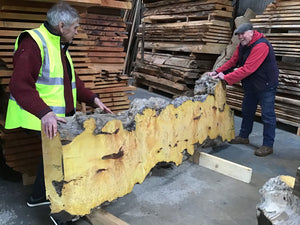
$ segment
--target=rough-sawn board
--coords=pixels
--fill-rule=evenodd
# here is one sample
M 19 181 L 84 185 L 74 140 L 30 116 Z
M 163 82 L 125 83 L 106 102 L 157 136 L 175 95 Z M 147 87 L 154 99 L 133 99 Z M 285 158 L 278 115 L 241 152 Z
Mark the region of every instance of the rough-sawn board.
M 101 128 L 97 127 L 100 119 L 96 116 L 86 119 L 82 124 L 72 126 L 66 132 L 73 133 L 83 124 L 83 131 L 71 138 L 62 138 L 62 133 L 51 140 L 42 135 L 46 190 L 47 196 L 51 202 L 51 213 L 57 213 L 65 211 L 73 215 L 85 215 L 90 213 L 92 209 L 107 201 L 111 201 L 130 193 L 136 183 L 142 183 L 149 171 L 159 162 L 173 162 L 177 165 L 181 164 L 185 151 L 192 155 L 194 151 L 194 144 L 203 142 L 208 139 L 220 138 L 224 141 L 234 138 L 234 130 L 233 113 L 226 103 L 226 93 L 223 85 L 220 81 L 216 86 L 214 94 L 205 95 L 204 101 L 188 100 L 179 105 L 171 104 L 160 110 L 147 108 L 134 116 L 134 123 L 132 127 L 124 126 L 121 120 L 115 119 L 109 121 Z

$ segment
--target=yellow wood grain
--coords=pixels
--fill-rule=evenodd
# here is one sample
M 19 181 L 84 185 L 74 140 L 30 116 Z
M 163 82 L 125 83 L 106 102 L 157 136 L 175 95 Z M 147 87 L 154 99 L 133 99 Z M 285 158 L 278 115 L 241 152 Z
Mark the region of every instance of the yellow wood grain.
M 43 135 L 43 148 L 46 188 L 47 196 L 51 202 L 51 212 L 55 213 L 64 210 L 73 215 L 84 215 L 89 214 L 91 210 L 106 201 L 110 201 L 130 193 L 136 183 L 142 183 L 149 172 L 158 162 L 173 162 L 177 165 L 181 164 L 184 150 L 193 155 L 195 143 L 203 143 L 207 138 L 214 139 L 220 136 L 224 141 L 234 139 L 234 128 L 233 113 L 226 103 L 226 93 L 220 81 L 215 90 L 215 95 L 209 95 L 204 102 L 193 102 L 189 100 L 176 108 L 170 104 L 157 115 L 155 110 L 147 109 L 135 116 L 135 130 L 129 131 L 123 128 L 122 122 L 118 120 L 109 121 L 102 129 L 102 133 L 97 135 L 93 133 L 96 126 L 93 118 L 87 119 L 84 123 L 85 130 L 79 135 L 74 138 L 72 142 L 62 146 L 59 135 L 51 141 Z M 55 188 L 53 184 L 58 182 L 62 184 L 61 194 Z M 114 158 L 108 156 L 120 156 Z

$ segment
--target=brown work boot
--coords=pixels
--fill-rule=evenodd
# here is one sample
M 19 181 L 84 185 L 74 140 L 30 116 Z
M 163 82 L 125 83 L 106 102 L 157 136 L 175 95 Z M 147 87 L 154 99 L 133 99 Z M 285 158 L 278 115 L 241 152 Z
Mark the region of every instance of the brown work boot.
M 228 143 L 233 144 L 249 144 L 249 139 L 247 138 L 243 138 L 239 136 L 237 136 Z
M 264 157 L 262 156 L 266 156 L 273 153 L 273 148 L 268 146 L 262 146 L 256 150 L 254 154 L 257 156 Z

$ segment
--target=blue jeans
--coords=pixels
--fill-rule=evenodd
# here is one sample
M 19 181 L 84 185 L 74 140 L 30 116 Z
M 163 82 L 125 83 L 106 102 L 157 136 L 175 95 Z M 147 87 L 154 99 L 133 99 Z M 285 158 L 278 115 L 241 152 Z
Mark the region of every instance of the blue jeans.
M 269 88 L 269 89 L 259 92 L 248 91 L 248 90 L 244 92 L 244 96 L 242 106 L 242 122 L 239 136 L 244 138 L 248 138 L 253 128 L 253 124 L 258 103 L 261 107 L 262 111 L 263 133 L 263 146 L 273 147 L 274 140 L 275 136 L 276 123 L 275 106 L 275 102 L 276 88 Z

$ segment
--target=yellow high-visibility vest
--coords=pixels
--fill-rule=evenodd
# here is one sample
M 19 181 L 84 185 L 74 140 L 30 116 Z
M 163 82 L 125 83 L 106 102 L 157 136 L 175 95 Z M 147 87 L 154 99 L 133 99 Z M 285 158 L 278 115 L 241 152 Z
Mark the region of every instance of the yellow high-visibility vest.
M 51 34 L 43 24 L 39 28 L 25 31 L 17 38 L 15 45 L 15 51 L 17 50 L 20 36 L 25 32 L 28 32 L 38 45 L 40 49 L 42 60 L 42 64 L 36 84 L 36 89 L 43 100 L 52 110 L 58 117 L 65 117 L 64 81 L 64 72 L 61 57 L 61 49 L 60 36 Z M 27 111 L 22 109 L 11 94 L 9 100 L 5 124 L 5 129 L 12 129 L 20 127 L 35 130 L 41 130 L 41 123 L 40 119 Z M 69 61 L 72 73 L 72 78 L 71 82 L 74 106 L 74 110 L 76 107 L 76 98 L 77 92 L 76 88 L 74 67 L 70 55 L 68 51 L 66 53 L 68 61 Z

